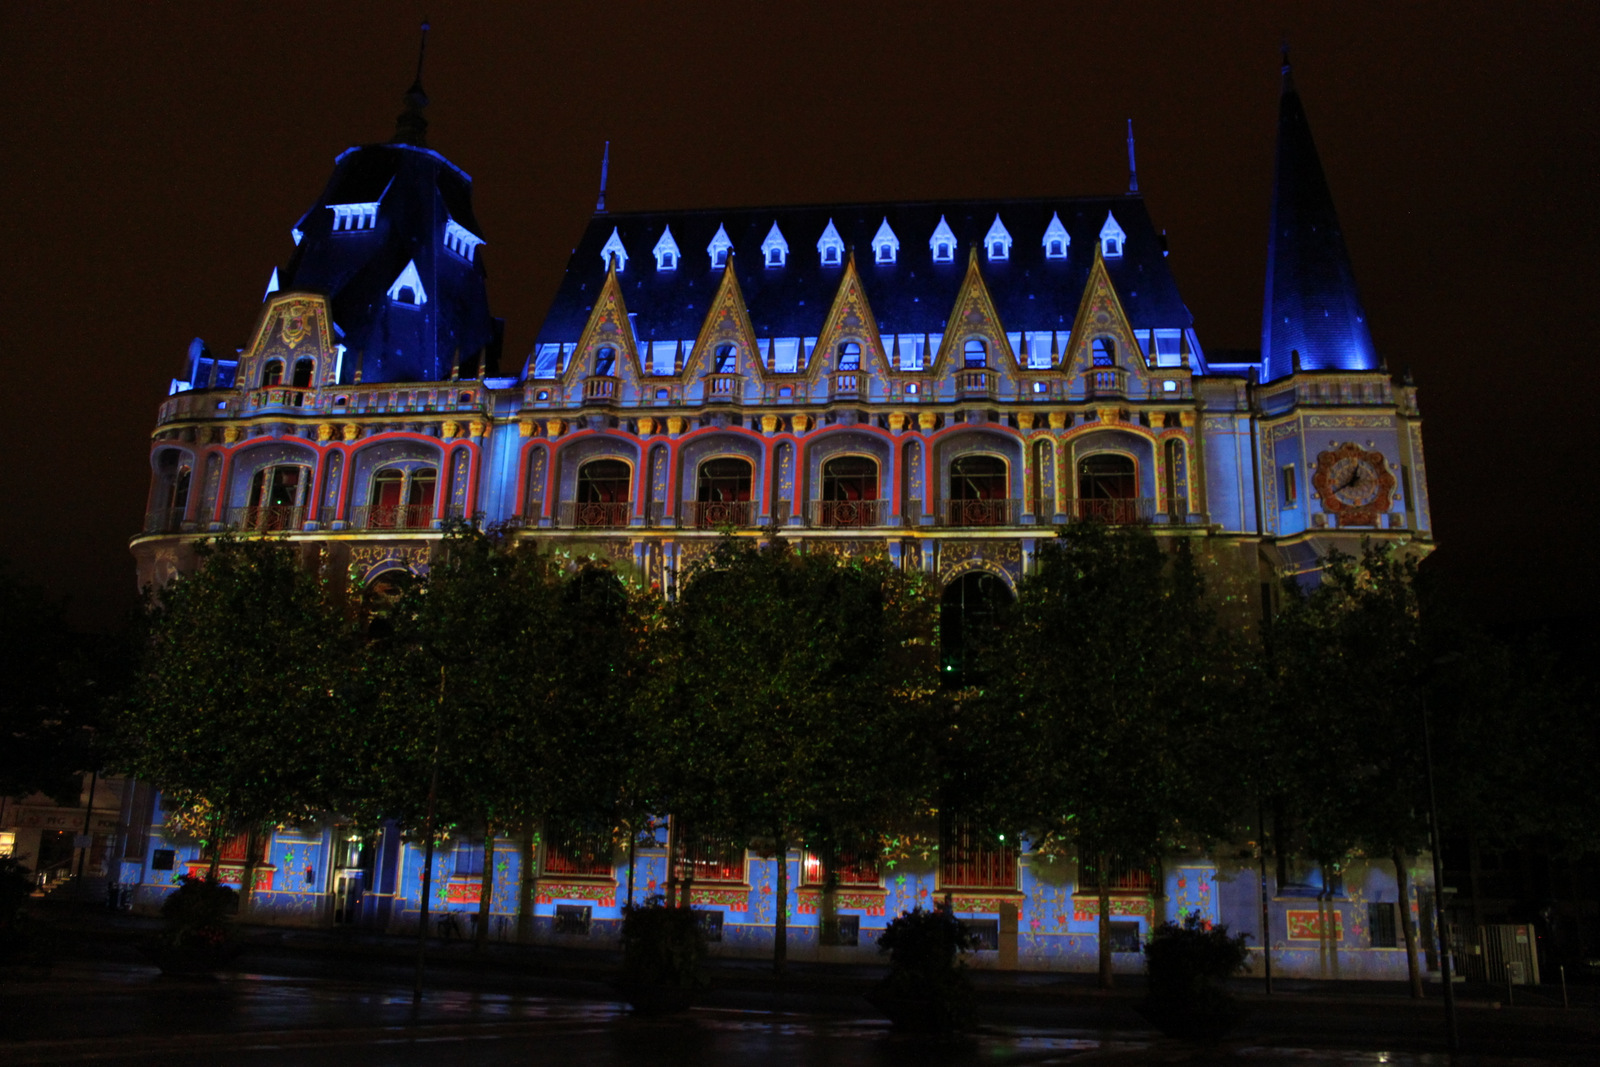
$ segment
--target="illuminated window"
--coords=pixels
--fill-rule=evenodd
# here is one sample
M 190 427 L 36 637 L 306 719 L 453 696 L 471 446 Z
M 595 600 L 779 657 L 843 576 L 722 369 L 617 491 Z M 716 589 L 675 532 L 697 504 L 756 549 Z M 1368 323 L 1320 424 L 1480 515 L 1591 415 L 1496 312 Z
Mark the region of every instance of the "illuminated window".
M 789 247 L 775 220 L 761 247 L 766 266 L 770 268 L 784 266 L 789 252 Z
M 943 215 L 930 238 L 929 244 L 935 262 L 953 262 L 956 238 Z
M 614 459 L 601 459 L 587 462 L 579 468 L 574 507 L 573 525 L 587 527 L 619 527 L 627 525 L 630 515 L 631 469 L 625 461 Z
M 609 346 L 604 346 L 597 351 L 594 358 L 594 376 L 610 376 L 614 373 L 616 360 L 616 348 Z
M 1013 242 L 1011 235 L 1002 222 L 998 212 L 984 240 L 990 262 L 1004 261 L 1009 259 L 1009 252 Z
M 859 369 L 860 363 L 861 349 L 859 343 L 852 341 L 842 342 L 838 347 L 838 362 L 837 369 L 843 371 Z
M 900 243 L 897 236 L 884 217 L 872 241 L 875 263 L 896 263 Z
M 669 225 L 663 229 L 663 234 L 654 247 L 653 252 L 658 270 L 671 270 L 676 269 L 681 254 L 678 246 L 672 234 Z
M 1042 243 L 1047 259 L 1052 260 L 1062 260 L 1068 257 L 1070 246 L 1070 236 L 1060 221 L 1058 213 L 1053 213 L 1052 218 L 1043 236 Z
M 844 243 L 838 232 L 832 219 L 830 219 L 817 243 L 817 247 L 823 266 L 837 266 L 843 262 L 844 250 Z
M 732 243 L 726 232 L 725 227 L 719 224 L 719 228 L 707 248 L 713 268 L 722 268 L 726 265 L 727 259 L 732 247 Z
M 328 207 L 334 213 L 333 232 L 352 232 L 366 230 L 375 228 L 379 206 L 379 202 L 369 202 L 332 205 Z
M 396 467 L 387 467 L 376 472 L 373 478 L 365 527 L 377 529 L 404 529 L 427 528 L 433 520 L 438 471 L 430 467 L 407 471 Z
M 979 832 L 969 823 L 957 822 L 943 834 L 943 844 L 940 850 L 939 888 L 952 887 L 998 889 L 1016 888 L 1018 853 L 1014 843 L 1008 843 L 999 835 Z
M 473 261 L 476 248 L 485 241 L 452 219 L 447 219 L 445 237 L 446 247 L 452 252 L 469 262 Z
M 624 273 L 629 256 L 618 231 L 615 226 L 612 233 L 603 246 L 600 252 L 604 268 L 610 271 L 614 260 L 616 272 Z
M 1110 367 L 1115 365 L 1115 356 L 1116 352 L 1114 339 L 1102 337 L 1097 337 L 1092 340 L 1091 347 L 1092 365 L 1098 367 Z
M 1099 237 L 1101 244 L 1102 255 L 1109 258 L 1121 256 L 1126 238 L 1126 234 L 1118 224 L 1112 214 L 1108 212 L 1107 219 L 1100 232 Z
M 964 363 L 966 367 L 972 368 L 983 367 L 987 365 L 987 346 L 983 340 L 976 338 L 969 338 L 964 344 Z
M 411 260 L 388 289 L 387 295 L 390 300 L 401 306 L 421 306 L 427 302 L 428 297 L 414 260 Z
M 297 465 L 281 464 L 261 468 L 253 474 L 247 505 L 239 517 L 239 525 L 244 529 L 260 531 L 284 530 L 298 528 L 303 520 L 305 493 L 309 486 L 309 469 Z

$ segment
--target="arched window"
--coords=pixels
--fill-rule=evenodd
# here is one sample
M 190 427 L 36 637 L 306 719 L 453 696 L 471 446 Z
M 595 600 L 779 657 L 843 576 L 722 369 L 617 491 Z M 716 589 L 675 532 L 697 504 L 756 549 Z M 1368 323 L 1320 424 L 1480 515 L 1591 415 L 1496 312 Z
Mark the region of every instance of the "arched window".
M 1115 356 L 1116 352 L 1114 340 L 1104 337 L 1097 337 L 1092 340 L 1091 351 L 1093 367 L 1110 367 L 1115 366 Z
M 987 366 L 987 346 L 983 340 L 976 338 L 969 338 L 964 344 L 964 360 L 965 366 L 970 368 Z
M 276 386 L 282 384 L 284 368 L 283 362 L 279 360 L 268 360 L 263 369 L 261 383 L 263 387 Z
M 297 388 L 308 388 L 312 386 L 314 370 L 314 361 L 309 358 L 302 358 L 295 362 L 292 384 Z
M 1000 612 L 1014 598 L 1003 580 L 988 572 L 968 572 L 946 587 L 941 599 L 940 616 L 941 673 L 944 685 L 956 687 L 981 683 L 982 678 L 976 662 L 988 641 L 993 637 Z
M 626 462 L 616 459 L 597 459 L 585 463 L 579 468 L 572 522 L 573 526 L 602 527 L 621 527 L 627 525 L 630 517 L 630 499 L 631 469 Z
M 1008 525 L 1012 518 L 1012 502 L 1009 498 L 1009 473 L 1006 461 L 995 455 L 973 454 L 959 457 L 952 462 L 950 470 L 950 498 L 948 502 L 949 525 L 966 526 Z
M 191 468 L 187 465 L 180 466 L 174 479 L 170 507 L 180 521 L 187 507 L 191 482 Z
M 751 526 L 754 519 L 751 502 L 751 490 L 753 479 L 753 466 L 749 460 L 735 457 L 710 459 L 702 464 L 698 470 L 695 515 L 695 525 L 701 528 L 715 528 L 723 526 Z
M 714 354 L 714 373 L 721 374 L 731 374 L 736 372 L 737 347 L 731 344 L 724 344 L 717 347 Z
M 616 348 L 609 346 L 604 346 L 597 350 L 594 359 L 594 376 L 608 377 L 614 374 L 616 359 Z
M 838 364 L 837 369 L 841 371 L 849 371 L 858 370 L 860 365 L 861 347 L 856 341 L 845 341 L 838 346 Z
M 1061 258 L 1065 256 L 1065 250 L 1062 242 L 1058 240 L 1054 240 L 1050 242 L 1049 249 L 1047 254 L 1049 258 Z
M 380 469 L 374 476 L 365 525 L 370 528 L 390 529 L 427 528 L 433 520 L 438 476 L 437 470 L 430 467 L 407 471 L 394 467 Z
M 1138 522 L 1144 510 L 1137 496 L 1137 472 L 1133 458 L 1115 453 L 1098 453 L 1081 459 L 1078 468 L 1078 517 L 1082 520 L 1122 524 Z
M 282 530 L 299 528 L 304 519 L 304 495 L 308 487 L 309 471 L 299 466 L 284 464 L 262 467 L 253 476 L 248 504 L 238 524 L 243 528 L 253 530 Z
M 818 525 L 826 527 L 879 526 L 879 470 L 876 460 L 863 456 L 840 456 L 826 461 L 822 468 L 822 498 L 818 505 Z

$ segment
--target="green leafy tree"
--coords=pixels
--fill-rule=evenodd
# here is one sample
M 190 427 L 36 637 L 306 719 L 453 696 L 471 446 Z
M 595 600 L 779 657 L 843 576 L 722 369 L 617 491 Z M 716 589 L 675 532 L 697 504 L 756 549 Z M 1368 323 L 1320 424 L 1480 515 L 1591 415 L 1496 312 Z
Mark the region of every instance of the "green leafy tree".
M 955 724 L 965 737 L 981 734 L 979 764 L 986 781 L 964 775 L 952 800 L 996 830 L 1028 830 L 1039 848 L 1055 838 L 1071 839 L 1080 854 L 1080 868 L 1099 872 L 1099 982 L 1112 984 L 1108 873 L 1117 859 L 1135 865 L 1154 861 L 1164 849 L 1180 841 L 1205 840 L 1223 832 L 1242 777 L 1224 758 L 1236 694 L 1230 669 L 1232 644 L 1216 629 L 1203 583 L 1183 541 L 1170 554 L 1147 534 L 1080 523 L 1040 548 L 1037 570 L 1020 583 L 1017 602 L 983 653 L 985 688 L 973 698 L 972 722 Z
M 149 596 L 137 673 L 129 702 L 116 728 L 115 763 L 122 771 L 148 780 L 166 794 L 168 807 L 204 813 L 214 870 L 222 836 L 241 832 L 248 835 L 241 907 L 247 909 L 263 833 L 274 826 L 312 818 L 329 806 L 338 751 L 354 715 L 340 683 L 354 650 L 354 634 L 322 583 L 291 546 L 278 540 L 220 538 L 198 547 L 199 567 Z
M 727 537 L 683 579 L 680 597 L 667 609 L 659 642 L 644 749 L 653 756 L 655 806 L 702 835 L 738 842 L 764 838 L 778 858 L 774 967 L 781 972 L 786 957 L 788 884 L 785 858 L 789 845 L 809 839 L 827 851 L 832 843 L 872 841 L 927 794 L 930 724 L 925 705 L 935 677 L 932 643 L 932 602 L 921 575 L 899 571 L 882 558 L 851 558 L 825 551 L 797 552 L 773 530 L 761 548 Z

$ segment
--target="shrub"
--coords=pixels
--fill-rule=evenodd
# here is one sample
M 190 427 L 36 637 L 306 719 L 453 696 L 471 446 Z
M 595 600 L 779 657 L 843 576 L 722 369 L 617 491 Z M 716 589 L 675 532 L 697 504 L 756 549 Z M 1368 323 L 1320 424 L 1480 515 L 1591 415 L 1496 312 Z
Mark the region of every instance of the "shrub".
M 1168 921 L 1157 928 L 1143 946 L 1148 974 L 1148 994 L 1139 1012 L 1169 1036 L 1214 1041 L 1242 1020 L 1244 1011 L 1223 985 L 1227 979 L 1246 969 L 1248 960 L 1247 934 L 1229 935 L 1226 925 L 1212 925 L 1191 912 L 1180 925 Z
M 703 965 L 706 954 L 704 939 L 696 916 L 690 908 L 664 907 L 659 896 L 654 896 L 643 905 L 626 907 L 621 931 L 624 984 L 634 987 L 668 987 L 691 992 L 708 984 Z
M 880 952 L 890 953 L 890 972 L 869 998 L 901 1029 L 934 1030 L 966 1029 L 974 1020 L 973 994 L 959 955 L 976 947 L 976 938 L 958 918 L 944 909 L 926 911 L 919 907 L 894 919 L 877 941 Z
M 179 881 L 177 890 L 168 896 L 160 911 L 166 922 L 165 943 L 172 947 L 216 947 L 230 939 L 232 932 L 232 919 L 238 909 L 238 894 L 230 887 L 185 874 Z
M 23 906 L 34 888 L 30 870 L 13 857 L 0 857 L 0 963 L 5 963 L 25 957 L 32 941 L 28 917 L 23 911 Z

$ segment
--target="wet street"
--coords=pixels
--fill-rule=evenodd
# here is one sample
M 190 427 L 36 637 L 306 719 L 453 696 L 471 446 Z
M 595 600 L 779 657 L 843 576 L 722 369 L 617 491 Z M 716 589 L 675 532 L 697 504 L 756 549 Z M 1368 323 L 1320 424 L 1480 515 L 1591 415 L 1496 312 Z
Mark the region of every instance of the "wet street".
M 967 1038 L 935 1039 L 896 1034 L 882 1021 L 839 1011 L 840 1005 L 803 997 L 766 1009 L 711 1006 L 671 1018 L 640 1018 L 596 988 L 588 999 L 483 990 L 439 976 L 417 1011 L 398 967 L 369 978 L 311 973 L 272 974 L 243 970 L 210 980 L 169 979 L 138 963 L 77 961 L 60 965 L 45 979 L 8 981 L 0 993 L 0 1064 L 80 1063 L 157 1063 L 202 1056 L 239 1064 L 440 1064 L 758 1064 L 762 1067 L 827 1064 L 920 1067 L 948 1065 L 1209 1063 L 1280 1064 L 1444 1064 L 1444 1055 L 1383 1048 L 1378 1039 L 1344 1048 L 1314 1049 L 1255 1036 L 1202 1051 L 1135 1029 L 1100 1030 L 1030 1025 L 1025 1011 Z M 1463 1064 L 1544 1065 L 1600 1061 L 1566 1045 L 1542 1052 L 1502 1048 L 1496 1055 L 1464 1057 Z

